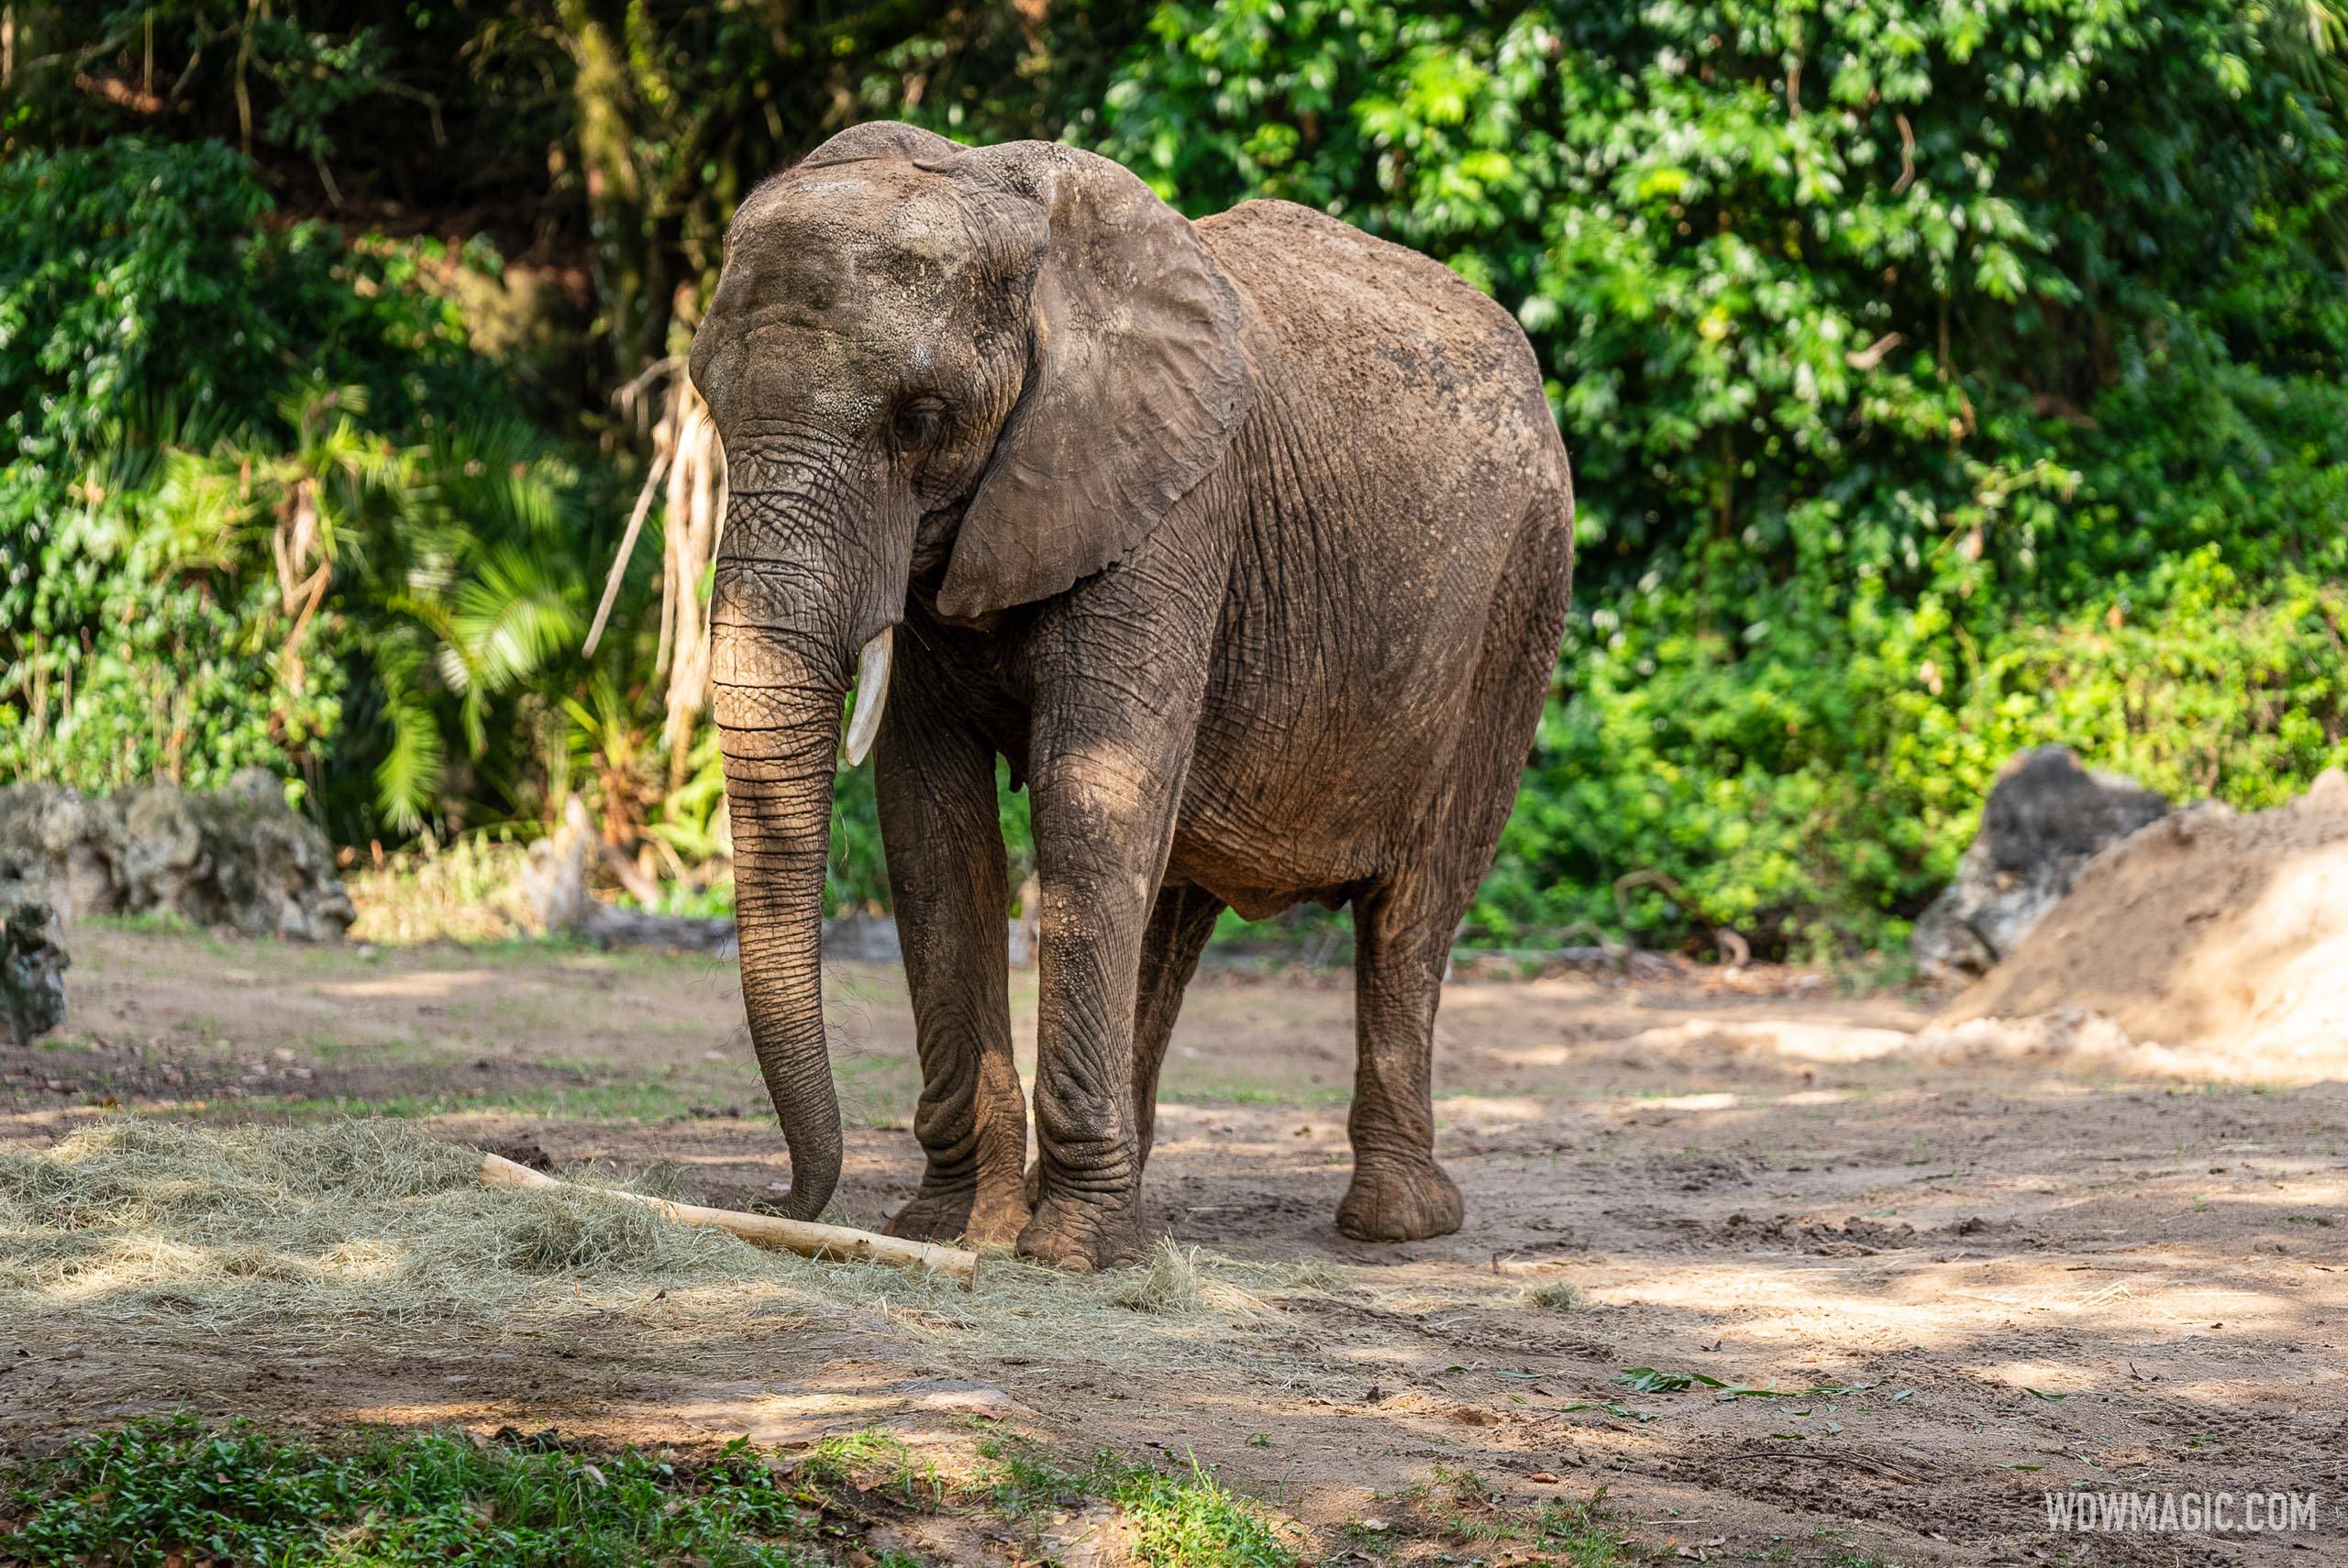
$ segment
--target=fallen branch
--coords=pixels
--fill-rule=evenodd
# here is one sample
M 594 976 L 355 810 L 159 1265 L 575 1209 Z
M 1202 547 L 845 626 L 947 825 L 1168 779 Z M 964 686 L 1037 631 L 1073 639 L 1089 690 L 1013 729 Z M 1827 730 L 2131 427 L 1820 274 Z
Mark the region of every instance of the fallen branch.
M 673 453 L 665 449 L 657 453 L 615 552 L 599 605 L 582 646 L 582 657 L 593 657 L 621 587 L 624 575 L 647 517 L 654 495 L 670 465 Z
M 966 1251 L 825 1224 L 677 1203 L 648 1196 L 606 1188 L 581 1188 L 493 1154 L 483 1154 L 481 1173 L 482 1183 L 545 1190 L 593 1191 L 601 1196 L 653 1208 L 678 1223 L 724 1231 L 755 1245 L 824 1260 L 880 1264 L 943 1275 L 968 1289 L 975 1284 L 978 1256 Z
M 1741 969 L 1750 964 L 1751 949 L 1742 933 L 1711 919 L 1684 889 L 1667 874 L 1655 869 L 1638 869 L 1617 878 L 1612 890 L 1624 930 L 1632 927 L 1627 894 L 1632 889 L 1644 886 L 1655 888 L 1697 922 L 1710 929 L 1717 950 L 1732 969 Z

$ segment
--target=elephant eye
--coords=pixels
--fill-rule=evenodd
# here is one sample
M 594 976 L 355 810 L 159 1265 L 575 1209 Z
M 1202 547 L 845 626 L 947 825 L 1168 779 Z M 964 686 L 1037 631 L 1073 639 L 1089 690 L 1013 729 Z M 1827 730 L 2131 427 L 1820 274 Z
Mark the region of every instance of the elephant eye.
M 893 434 L 900 446 L 909 447 L 927 445 L 943 426 L 945 412 L 943 404 L 934 398 L 915 397 L 899 404 L 892 418 Z

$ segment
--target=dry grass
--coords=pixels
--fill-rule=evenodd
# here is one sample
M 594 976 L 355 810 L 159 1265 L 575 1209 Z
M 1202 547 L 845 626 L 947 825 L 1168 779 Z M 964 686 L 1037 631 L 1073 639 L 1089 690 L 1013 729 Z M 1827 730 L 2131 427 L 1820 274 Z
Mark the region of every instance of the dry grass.
M 1162 1316 L 1180 1316 L 1197 1312 L 1203 1304 L 1198 1250 L 1159 1238 L 1145 1268 L 1124 1277 L 1111 1289 L 1111 1299 L 1118 1305 L 1138 1312 Z
M 441 1309 L 496 1314 L 526 1309 L 556 1275 L 581 1288 L 560 1293 L 574 1302 L 650 1287 L 739 1284 L 767 1275 L 773 1260 L 731 1239 L 671 1224 L 651 1211 L 584 1193 L 507 1194 L 479 1187 L 476 1157 L 393 1121 L 351 1121 L 295 1129 L 201 1130 L 124 1118 L 88 1127 L 42 1154 L 0 1154 L 0 1297 L 102 1318 L 161 1315 L 226 1324 L 260 1313 L 349 1314 L 382 1320 Z
M 345 878 L 359 917 L 349 934 L 351 941 L 400 944 L 442 940 L 470 943 L 499 941 L 536 930 L 536 918 L 515 888 L 515 880 L 527 864 L 527 846 L 476 836 L 461 837 L 445 847 L 392 855 L 380 868 L 359 869 Z
M 1571 1281 L 1564 1278 L 1550 1278 L 1525 1286 L 1517 1295 L 1517 1304 L 1533 1309 L 1560 1312 L 1577 1310 L 1584 1304 L 1580 1288 Z
M 958 1342 L 1002 1353 L 1059 1353 L 1080 1342 L 1097 1362 L 1167 1366 L 1248 1361 L 1247 1327 L 1278 1315 L 1280 1297 L 1328 1288 L 1327 1274 L 1244 1264 L 1162 1242 L 1147 1269 L 1078 1277 L 1007 1260 L 989 1260 L 975 1293 L 898 1272 L 762 1252 L 723 1233 L 676 1225 L 654 1211 L 576 1187 L 555 1192 L 481 1187 L 477 1156 L 392 1120 L 353 1120 L 291 1129 L 214 1129 L 124 1117 L 90 1126 L 41 1154 L 0 1154 L 0 1317 L 21 1310 L 105 1325 L 167 1321 L 201 1332 L 226 1329 L 379 1336 L 400 1320 L 460 1317 L 471 1331 L 628 1311 L 666 1292 L 664 1310 L 737 1323 L 747 1309 L 774 1306 L 818 1320 L 855 1311 L 949 1355 Z
M 1260 1317 L 1277 1310 L 1264 1297 L 1235 1283 L 1240 1276 L 1295 1293 L 1326 1287 L 1294 1277 L 1301 1272 L 1251 1267 L 1160 1237 L 1143 1268 L 1114 1276 L 1108 1287 L 1108 1300 L 1129 1310 L 1163 1318 L 1180 1318 L 1206 1314 L 1237 1318 Z M 1324 1269 L 1311 1276 L 1316 1282 L 1329 1272 Z

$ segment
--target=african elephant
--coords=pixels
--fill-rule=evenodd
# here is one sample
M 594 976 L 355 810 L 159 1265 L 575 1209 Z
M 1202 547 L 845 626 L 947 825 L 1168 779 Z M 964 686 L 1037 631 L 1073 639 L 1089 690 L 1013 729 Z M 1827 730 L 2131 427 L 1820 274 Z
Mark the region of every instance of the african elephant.
M 1184 988 L 1222 909 L 1257 919 L 1309 899 L 1356 911 L 1358 1065 L 1349 1125 L 1356 1164 L 1336 1222 L 1351 1237 L 1403 1241 L 1455 1231 L 1463 1204 L 1432 1155 L 1431 1033 L 1452 939 L 1507 817 L 1557 654 L 1573 564 L 1568 465 L 1532 351 L 1511 315 L 1437 263 L 1299 205 L 1259 200 L 1192 224 L 1113 161 L 1057 144 L 966 149 L 907 125 L 870 123 L 839 134 L 742 203 L 690 367 L 723 438 L 730 490 L 712 599 L 714 704 L 732 812 L 742 977 L 751 1036 L 792 1158 L 786 1214 L 813 1216 L 835 1191 L 843 1147 L 819 991 L 819 924 L 840 712 L 858 672 L 844 754 L 853 766 L 876 741 L 879 813 L 917 1028 L 925 1176 L 893 1231 L 996 1243 L 1076 1270 L 1132 1259 L 1145 1242 L 1137 1189 L 1152 1139 L 1156 1080 Z M 994 805 L 998 754 L 1029 791 L 1040 890 L 1036 1176 L 1007 1010 L 1005 858 Z

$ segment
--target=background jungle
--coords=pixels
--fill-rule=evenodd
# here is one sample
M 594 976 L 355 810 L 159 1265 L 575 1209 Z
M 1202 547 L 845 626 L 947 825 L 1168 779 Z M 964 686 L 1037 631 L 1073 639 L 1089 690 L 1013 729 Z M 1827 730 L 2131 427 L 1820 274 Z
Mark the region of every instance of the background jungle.
M 1438 257 L 1515 311 L 1541 357 L 1577 471 L 1581 569 L 1555 695 L 1472 936 L 1523 946 L 1592 927 L 1669 944 L 1722 923 L 1771 953 L 1848 956 L 1894 944 L 1963 849 L 1995 768 L 2018 747 L 2058 738 L 2169 793 L 2266 805 L 2348 757 L 2348 13 L 2316 0 L 1605 0 L 1554 7 L 1365 0 L 941 4 L 929 0 L 7 0 L 0 28 L 0 774 L 100 790 L 160 775 L 198 785 L 264 764 L 347 845 L 534 834 L 574 793 L 679 906 L 725 902 L 714 744 L 669 713 L 691 602 L 660 504 L 596 653 L 580 652 L 613 549 L 659 451 L 659 418 L 737 201 L 757 181 L 859 117 L 903 116 L 961 138 L 1061 138 L 1119 158 L 1193 215 L 1264 194 L 1306 203 Z M 842 778 L 831 891 L 839 908 L 886 901 L 867 774 Z

